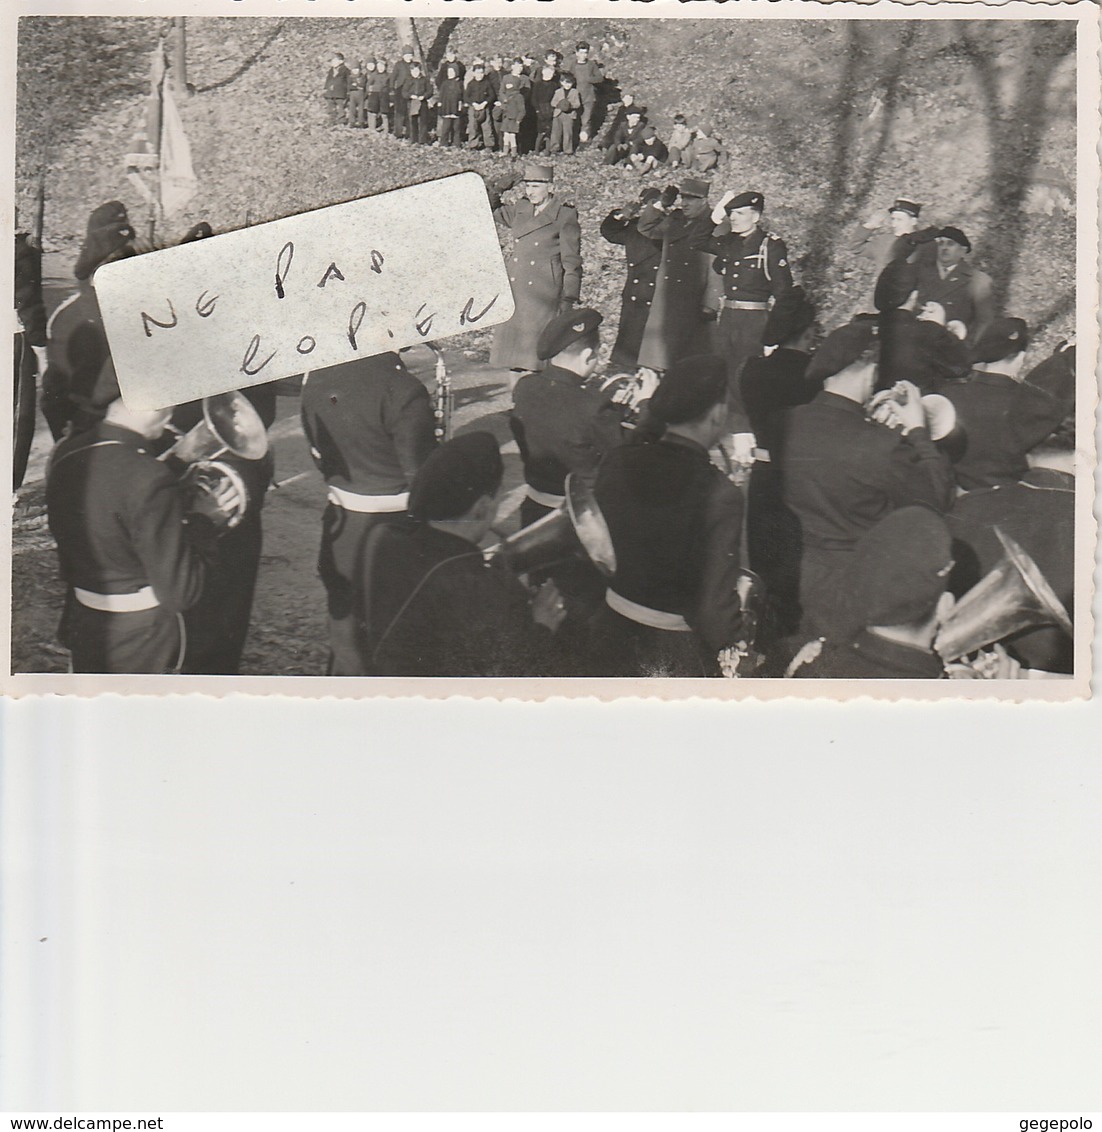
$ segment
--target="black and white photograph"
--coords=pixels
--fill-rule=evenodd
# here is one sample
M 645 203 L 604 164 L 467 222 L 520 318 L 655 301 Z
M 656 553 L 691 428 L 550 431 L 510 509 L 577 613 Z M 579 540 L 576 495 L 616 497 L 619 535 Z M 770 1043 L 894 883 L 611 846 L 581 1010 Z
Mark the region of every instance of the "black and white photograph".
M 534 693 L 580 679 L 677 695 L 680 681 L 718 693 L 814 694 L 815 681 L 954 681 L 952 695 L 1063 698 L 1089 686 L 1096 282 L 1095 207 L 1077 208 L 1081 185 L 1094 186 L 1097 102 L 1079 97 L 1097 18 L 1076 5 L 908 12 L 903 6 L 829 18 L 813 5 L 699 18 L 640 18 L 620 5 L 575 15 L 362 17 L 22 15 L 15 54 L 15 371 L 13 375 L 10 688 L 133 688 L 140 676 L 369 678 L 324 686 L 368 695 L 381 678 L 456 679 Z M 291 690 L 287 681 L 256 681 L 250 689 Z

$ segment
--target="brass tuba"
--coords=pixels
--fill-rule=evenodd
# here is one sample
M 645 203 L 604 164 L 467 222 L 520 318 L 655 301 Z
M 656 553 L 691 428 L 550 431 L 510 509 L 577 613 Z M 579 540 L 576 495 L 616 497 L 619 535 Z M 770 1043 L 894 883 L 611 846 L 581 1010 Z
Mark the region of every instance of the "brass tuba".
M 185 494 L 187 511 L 207 514 L 219 527 L 233 528 L 244 516 L 251 501 L 244 479 L 231 463 L 218 459 L 226 454 L 247 460 L 257 460 L 268 454 L 269 442 L 263 422 L 248 399 L 238 390 L 203 398 L 203 418 L 188 432 L 180 437 L 159 459 L 175 458 L 188 466 L 180 481 Z M 228 488 L 232 490 L 229 503 L 223 506 L 211 502 Z
M 1072 637 L 1073 627 L 1064 607 L 1033 560 L 1019 545 L 996 526 L 994 530 L 1005 552 L 998 564 L 961 598 L 939 630 L 934 643 L 935 650 L 945 662 L 951 662 L 1026 628 L 1053 624 Z
M 605 577 L 612 577 L 616 568 L 615 554 L 607 525 L 591 491 L 581 479 L 572 474 L 566 478 L 564 505 L 483 552 L 488 561 L 503 560 L 516 574 L 524 573 L 575 557 L 587 557 Z
M 920 396 L 927 426 L 932 441 L 944 440 L 956 428 L 957 418 L 955 407 L 949 399 L 940 394 L 928 394 Z M 896 386 L 876 392 L 865 405 L 866 416 L 892 428 L 899 427 L 891 407 L 898 402 L 901 395 Z

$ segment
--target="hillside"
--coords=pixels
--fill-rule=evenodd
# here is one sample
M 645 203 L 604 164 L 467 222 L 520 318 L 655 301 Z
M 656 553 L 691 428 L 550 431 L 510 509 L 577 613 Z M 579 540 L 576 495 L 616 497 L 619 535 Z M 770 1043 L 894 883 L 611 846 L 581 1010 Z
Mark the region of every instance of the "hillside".
M 1005 308 L 1039 326 L 1041 345 L 1072 332 L 1075 255 L 1075 79 L 1066 26 L 1037 22 L 1026 37 L 1020 25 L 766 20 L 557 20 L 541 19 L 417 20 L 425 51 L 439 55 L 447 33 L 463 59 L 477 53 L 570 47 L 579 36 L 590 40 L 611 78 L 646 104 L 661 134 L 677 110 L 715 125 L 731 153 L 715 180 L 716 189 L 758 187 L 768 199 L 768 225 L 787 239 L 800 277 L 822 305 L 827 327 L 858 310 L 871 281 L 852 249 L 862 223 L 903 192 L 925 202 L 930 219 L 960 225 L 972 238 L 978 261 L 1005 291 Z M 319 91 L 329 56 L 398 55 L 394 21 L 377 19 L 190 18 L 187 23 L 189 79 L 196 93 L 181 106 L 201 189 L 184 214 L 169 218 L 157 238 L 169 242 L 201 218 L 222 231 L 469 168 L 492 177 L 510 166 L 502 157 L 418 148 L 364 132 L 327 128 Z M 89 210 L 104 199 L 121 198 L 137 222 L 146 209 L 125 175 L 122 159 L 141 120 L 151 49 L 171 23 L 160 19 L 38 17 L 20 21 L 16 202 L 30 215 L 37 171 L 45 156 L 48 167 L 45 248 L 63 265 L 75 258 Z M 602 216 L 640 191 L 637 176 L 602 167 L 593 152 L 557 160 L 558 191 L 577 202 L 582 216 L 586 278 L 582 295 L 615 322 L 622 255 L 596 233 Z

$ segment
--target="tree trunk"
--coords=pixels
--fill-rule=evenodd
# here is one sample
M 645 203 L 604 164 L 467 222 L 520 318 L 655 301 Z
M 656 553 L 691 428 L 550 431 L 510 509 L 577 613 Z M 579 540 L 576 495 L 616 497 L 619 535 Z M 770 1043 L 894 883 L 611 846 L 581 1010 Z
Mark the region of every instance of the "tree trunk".
M 413 17 L 396 17 L 394 21 L 400 48 L 411 47 L 415 55 L 424 66 L 425 61 L 424 52 L 419 39 Z

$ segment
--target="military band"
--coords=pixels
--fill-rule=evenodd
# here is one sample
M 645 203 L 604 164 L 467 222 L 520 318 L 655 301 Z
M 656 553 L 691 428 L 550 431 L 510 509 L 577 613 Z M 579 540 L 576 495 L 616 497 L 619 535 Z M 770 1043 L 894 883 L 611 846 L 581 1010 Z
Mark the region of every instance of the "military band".
M 524 478 L 514 534 L 500 542 L 508 438 L 470 429 L 449 440 L 452 391 L 439 347 L 436 394 L 392 352 L 305 373 L 301 387 L 301 426 L 326 494 L 317 570 L 327 603 L 331 676 L 707 678 L 736 675 L 854 678 L 1009 677 L 1022 668 L 1071 671 L 1074 343 L 1027 370 L 1030 326 L 995 310 L 991 280 L 970 262 L 971 242 L 957 226 L 918 228 L 920 204 L 902 196 L 890 207 L 891 232 L 859 249 L 872 261 L 872 306 L 822 338 L 816 302 L 795 282 L 787 244 L 764 226 L 762 193 L 719 189 L 697 177 L 651 190 L 604 218 L 599 235 L 625 249 L 618 334 L 604 375 L 600 310 L 581 306 L 581 234 L 576 207 L 554 193 L 554 168 L 534 163 L 488 187 L 489 202 L 503 233 L 516 313 L 494 331 L 490 366 L 513 373 L 509 423 Z M 234 394 L 256 420 L 238 441 L 220 434 L 212 399 L 146 413 L 122 401 L 93 287 L 97 267 L 139 251 L 125 208 L 111 201 L 92 212 L 75 271 L 78 288 L 45 325 L 35 248 L 17 245 L 18 353 L 47 354 L 42 409 L 58 442 L 48 464 L 46 502 L 66 595 L 59 634 L 76 672 L 233 674 L 241 669 L 261 553 L 261 509 L 274 471 L 266 433 L 276 414 L 273 385 Z M 1008 578 L 997 601 L 1024 607 L 1012 632 L 997 640 L 977 628 L 974 595 L 996 574 Z M 220 458 L 180 455 L 203 428 L 218 435 Z M 210 238 L 210 225 L 198 224 L 184 240 Z

